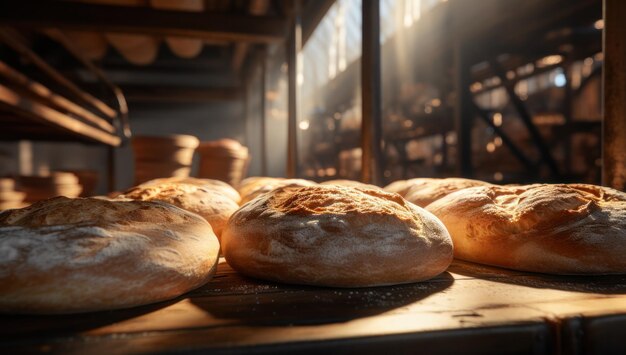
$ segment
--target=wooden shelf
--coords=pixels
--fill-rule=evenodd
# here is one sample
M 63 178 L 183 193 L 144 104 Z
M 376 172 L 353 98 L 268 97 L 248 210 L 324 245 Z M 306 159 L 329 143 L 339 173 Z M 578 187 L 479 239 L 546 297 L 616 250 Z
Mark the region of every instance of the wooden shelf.
M 7 353 L 67 352 L 97 354 L 125 352 L 142 353 L 186 351 L 208 351 L 242 353 L 253 350 L 257 353 L 317 353 L 325 351 L 360 353 L 382 353 L 390 350 L 412 353 L 419 349 L 432 353 L 450 353 L 465 352 L 494 354 L 515 353 L 551 354 L 563 349 L 574 353 L 585 350 L 589 353 L 625 353 L 626 344 L 622 341 L 626 324 L 626 276 L 561 277 L 504 270 L 457 261 L 443 274 L 427 282 L 387 287 L 356 289 L 336 289 L 274 284 L 242 277 L 222 261 L 213 280 L 203 287 L 173 301 L 126 310 L 78 315 L 50 316 L 0 316 L 1 351 Z
M 59 111 L 18 93 L 7 86 L 0 84 L 0 129 L 0 139 L 8 140 L 25 139 L 58 140 L 75 140 L 117 146 L 121 144 L 121 139 L 112 132 L 88 124 L 68 114 Z

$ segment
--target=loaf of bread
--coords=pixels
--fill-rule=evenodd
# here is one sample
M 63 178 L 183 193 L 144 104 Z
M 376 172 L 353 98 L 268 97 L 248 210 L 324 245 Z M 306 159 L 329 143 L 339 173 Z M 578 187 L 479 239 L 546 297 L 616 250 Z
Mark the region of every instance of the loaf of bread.
M 334 185 L 348 187 L 357 187 L 363 189 L 375 189 L 380 190 L 381 188 L 375 185 L 363 183 L 358 181 L 345 179 L 337 179 L 333 180 L 328 180 L 320 183 L 320 184 L 325 185 Z
M 204 284 L 212 277 L 217 265 L 219 244 L 209 224 L 201 217 L 166 203 L 133 201 L 108 201 L 104 199 L 59 197 L 38 202 L 24 209 L 10 210 L 0 213 L 0 313 L 54 314 L 99 311 L 132 307 L 171 299 Z
M 396 194 L 391 194 L 378 190 L 366 190 L 328 185 L 299 187 L 290 186 L 278 188 L 253 200 L 234 213 L 223 233 L 222 242 L 223 253 L 228 263 L 236 270 L 251 277 L 288 283 L 338 287 L 364 287 L 416 282 L 431 278 L 445 271 L 452 259 L 453 254 L 450 236 L 441 222 L 428 212 L 408 202 Z
M 164 182 L 162 183 L 137 186 L 125 192 L 116 198 L 123 200 L 126 199 L 145 201 L 160 201 L 172 204 L 176 206 L 191 212 L 196 213 L 206 219 L 211 225 L 215 233 L 219 238 L 223 228 L 231 214 L 239 208 L 238 204 L 227 195 L 218 189 L 180 182 Z
M 441 219 L 448 229 L 454 241 L 456 257 L 463 260 L 520 270 L 556 274 L 603 274 L 626 273 L 626 194 L 609 188 L 580 184 L 563 184 L 557 185 L 538 184 L 522 186 L 485 186 L 469 188 L 453 193 L 430 204 L 427 209 Z
M 162 178 L 150 180 L 139 185 L 144 186 L 159 185 L 165 183 L 182 183 L 194 185 L 202 187 L 206 189 L 214 189 L 224 194 L 239 204 L 241 198 L 237 190 L 227 183 L 219 180 L 211 179 L 198 178 L 188 177 L 169 177 L 167 178 Z
M 312 181 L 301 179 L 290 179 L 266 177 L 253 177 L 244 179 L 240 185 L 238 190 L 241 196 L 241 200 L 240 204 L 242 205 L 265 193 L 273 190 L 279 187 L 290 186 L 313 186 L 317 184 Z
M 492 184 L 483 181 L 461 178 L 445 178 L 441 179 L 427 178 L 425 179 L 412 179 L 412 181 L 404 193 L 405 199 L 421 207 L 425 207 L 431 203 L 453 192 L 471 187 L 480 186 L 487 186 Z

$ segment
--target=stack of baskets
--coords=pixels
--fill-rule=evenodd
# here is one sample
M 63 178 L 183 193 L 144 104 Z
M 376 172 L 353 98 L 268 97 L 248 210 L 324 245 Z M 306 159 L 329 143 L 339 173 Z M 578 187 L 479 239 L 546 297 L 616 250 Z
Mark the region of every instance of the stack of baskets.
M 24 201 L 26 195 L 24 192 L 16 190 L 16 179 L 7 177 L 5 178 L 0 178 L 0 210 L 19 208 L 23 207 L 26 205 Z
M 68 172 L 55 172 L 44 176 L 19 176 L 20 189 L 26 194 L 24 202 L 30 203 L 58 196 L 74 197 L 78 197 L 81 193 L 83 189 L 79 183 L 79 179 L 74 173 Z
M 132 144 L 135 157 L 135 184 L 139 184 L 146 181 L 158 178 L 167 177 L 188 177 L 190 173 L 192 160 L 194 152 L 200 142 L 196 137 L 189 135 L 170 135 L 168 136 L 137 136 L 132 139 Z
M 222 139 L 215 141 L 210 141 L 201 143 L 197 150 L 200 156 L 200 160 L 199 177 L 204 178 L 216 179 L 226 182 L 236 187 L 245 176 L 249 161 L 248 149 L 235 140 L 229 139 Z

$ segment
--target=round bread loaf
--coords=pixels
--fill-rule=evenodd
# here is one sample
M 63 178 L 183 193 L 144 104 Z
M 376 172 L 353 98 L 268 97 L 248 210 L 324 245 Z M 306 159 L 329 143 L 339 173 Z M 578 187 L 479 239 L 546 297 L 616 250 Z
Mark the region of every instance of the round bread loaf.
M 374 185 L 368 184 L 353 180 L 345 179 L 337 179 L 333 180 L 330 180 L 322 182 L 319 184 L 326 185 L 335 185 L 347 187 L 356 187 L 364 189 L 375 189 L 380 190 L 380 187 Z
M 239 204 L 241 198 L 238 192 L 232 186 L 225 182 L 219 180 L 188 177 L 170 177 L 168 178 L 161 178 L 150 180 L 140 184 L 140 186 L 159 185 L 165 183 L 182 183 L 194 185 L 206 188 L 207 189 L 215 189 L 224 194 Z
M 424 185 L 431 181 L 437 180 L 433 178 L 413 178 L 406 180 L 399 180 L 391 183 L 383 188 L 384 191 L 392 193 L 397 193 L 404 197 L 411 187 L 418 185 Z
M 265 193 L 269 192 L 279 187 L 292 186 L 296 187 L 299 186 L 313 186 L 318 184 L 310 180 L 300 179 L 265 178 L 258 178 L 246 183 L 239 191 L 241 195 L 241 200 L 240 204 L 242 205 Z
M 338 287 L 364 287 L 416 282 L 431 278 L 446 270 L 453 257 L 452 244 L 450 237 L 444 226 L 431 214 L 394 194 L 385 193 L 379 190 L 366 190 L 327 185 L 300 187 L 287 186 L 276 189 L 253 200 L 234 213 L 224 231 L 222 238 L 223 253 L 227 261 L 235 270 L 252 277 L 288 283 Z
M 111 201 L 89 198 L 72 199 L 59 197 L 33 204 L 29 207 L 0 213 L 0 312 L 7 313 L 54 314 L 99 311 L 132 307 L 171 299 L 208 282 L 217 267 L 219 244 L 208 223 L 199 216 L 165 203 L 133 201 Z
M 518 270 L 559 274 L 601 274 L 626 273 L 626 194 L 609 188 L 585 184 L 555 185 L 538 184 L 522 186 L 487 186 L 468 188 L 451 194 L 430 204 L 427 209 L 440 218 L 449 230 L 455 244 L 455 256 L 460 259 Z
M 172 204 L 176 206 L 191 212 L 196 213 L 206 219 L 211 225 L 216 235 L 220 238 L 222 230 L 228 219 L 240 206 L 224 193 L 216 189 L 179 182 L 164 182 L 164 183 L 149 185 L 140 185 L 133 188 L 118 196 L 118 199 L 128 199 L 144 201 L 160 201 Z
M 412 181 L 403 195 L 407 200 L 421 207 L 425 207 L 431 203 L 453 192 L 470 187 L 481 186 L 487 186 L 492 184 L 483 181 L 460 178 L 449 178 L 437 179 L 427 178 L 425 179 L 412 179 Z

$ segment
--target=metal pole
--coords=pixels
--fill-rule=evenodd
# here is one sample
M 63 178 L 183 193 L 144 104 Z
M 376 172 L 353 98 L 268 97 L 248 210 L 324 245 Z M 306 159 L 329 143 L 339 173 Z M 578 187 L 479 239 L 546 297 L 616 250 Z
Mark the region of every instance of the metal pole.
M 604 118 L 602 128 L 602 184 L 622 191 L 626 190 L 626 2 L 619 0 L 604 0 L 603 7 L 604 26 L 603 41 L 604 60 L 603 81 L 603 104 Z
M 381 93 L 381 59 L 380 36 L 380 0 L 363 0 L 362 5 L 362 57 L 361 62 L 362 118 L 361 136 L 362 156 L 362 182 L 377 184 L 382 183 L 382 140 L 381 136 L 382 128 Z
M 297 123 L 299 119 L 298 98 L 298 84 L 297 80 L 298 70 L 298 55 L 301 49 L 302 39 L 301 16 L 301 4 L 300 0 L 293 0 L 293 19 L 290 30 L 290 35 L 287 41 L 288 88 L 288 123 L 287 166 L 287 176 L 294 179 L 298 174 L 298 155 L 297 132 Z

